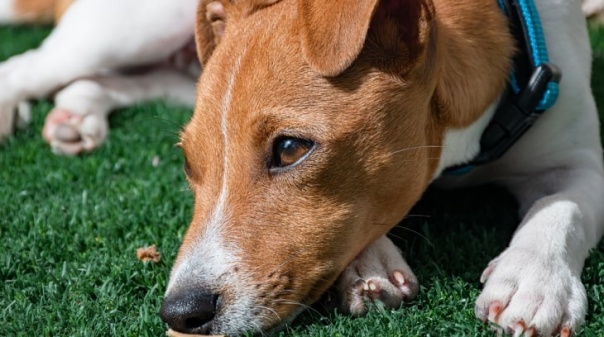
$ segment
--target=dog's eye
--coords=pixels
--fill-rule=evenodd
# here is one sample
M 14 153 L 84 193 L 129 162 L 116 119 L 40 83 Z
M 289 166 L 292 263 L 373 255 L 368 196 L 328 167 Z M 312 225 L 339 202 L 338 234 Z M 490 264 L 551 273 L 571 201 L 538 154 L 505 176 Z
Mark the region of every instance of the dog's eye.
M 281 137 L 274 141 L 271 165 L 271 169 L 276 169 L 283 168 L 295 165 L 304 160 L 314 147 L 315 145 L 313 141 L 291 137 Z

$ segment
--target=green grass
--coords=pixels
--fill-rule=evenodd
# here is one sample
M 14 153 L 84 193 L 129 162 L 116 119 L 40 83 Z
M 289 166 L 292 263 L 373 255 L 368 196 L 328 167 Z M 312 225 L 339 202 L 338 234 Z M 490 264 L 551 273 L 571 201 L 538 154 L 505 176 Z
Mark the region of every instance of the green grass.
M 93 154 L 74 158 L 55 157 L 42 140 L 40 132 L 44 117 L 50 107 L 49 102 L 36 103 L 33 126 L 10 139 L 0 147 L 0 281 L 0 336 L 161 336 L 165 330 L 158 313 L 169 270 L 191 213 L 191 199 L 181 172 L 181 154 L 173 147 L 179 127 L 190 117 L 190 110 L 157 103 L 136 106 L 119 112 L 111 118 L 112 131 L 106 144 Z M 515 203 L 509 195 L 493 187 L 460 192 L 430 191 L 395 234 L 410 263 L 423 285 L 417 299 L 394 311 L 373 311 L 365 318 L 353 319 L 333 313 L 319 306 L 324 314 L 306 313 L 281 335 L 290 336 L 493 336 L 492 332 L 474 318 L 473 307 L 481 288 L 478 279 L 483 267 L 506 246 L 517 223 Z M 604 329 L 604 244 L 587 260 L 583 277 L 590 300 L 588 318 L 579 336 L 602 336 Z M 49 32 L 47 28 L 1 28 L 0 33 L 0 60 L 34 46 Z M 592 29 L 591 36 L 596 52 L 593 86 L 601 111 L 604 106 L 604 29 Z M 135 258 L 135 248 L 155 243 L 163 255 L 159 264 L 143 264 Z M 154 157 L 161 158 L 158 167 L 151 165 Z

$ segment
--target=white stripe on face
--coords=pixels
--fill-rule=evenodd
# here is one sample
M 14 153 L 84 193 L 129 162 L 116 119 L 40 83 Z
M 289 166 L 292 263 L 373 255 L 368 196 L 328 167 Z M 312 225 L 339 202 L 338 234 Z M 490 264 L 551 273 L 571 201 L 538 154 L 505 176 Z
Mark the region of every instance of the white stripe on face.
M 186 286 L 187 280 L 193 280 L 197 282 L 210 284 L 214 282 L 223 274 L 238 260 L 234 254 L 237 248 L 231 246 L 227 247 L 223 239 L 222 229 L 228 217 L 228 213 L 226 209 L 226 203 L 229 195 L 228 184 L 229 160 L 229 144 L 228 119 L 232 101 L 232 93 L 241 64 L 242 53 L 235 62 L 228 80 L 226 91 L 222 99 L 220 112 L 221 116 L 220 126 L 221 130 L 223 149 L 221 184 L 219 195 L 206 225 L 203 237 L 198 238 L 196 243 L 185 257 L 182 257 L 180 263 L 172 272 L 166 294 L 169 293 L 173 286 L 183 280 Z

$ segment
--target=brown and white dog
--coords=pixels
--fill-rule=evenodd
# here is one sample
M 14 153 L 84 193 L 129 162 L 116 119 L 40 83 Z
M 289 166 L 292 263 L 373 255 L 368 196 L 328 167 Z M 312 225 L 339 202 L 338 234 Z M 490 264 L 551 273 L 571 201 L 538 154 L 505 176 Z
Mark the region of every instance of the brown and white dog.
M 388 307 L 396 307 L 418 291 L 416 276 L 385 234 L 402 219 L 433 181 L 452 187 L 494 182 L 507 187 L 519 200 L 522 221 L 508 247 L 486 267 L 481 279 L 485 287 L 476 302 L 476 316 L 518 336 L 570 336 L 584 319 L 588 301 L 580 277 L 584 261 L 604 232 L 604 171 L 596 108 L 590 87 L 591 55 L 584 15 L 578 0 L 535 0 L 543 23 L 551 60 L 563 71 L 559 100 L 502 158 L 459 177 L 440 178 L 443 169 L 470 161 L 478 152 L 480 136 L 491 118 L 508 80 L 515 44 L 506 19 L 495 0 L 250 0 L 218 1 L 200 3 L 196 36 L 204 71 L 199 82 L 195 115 L 181 133 L 181 146 L 186 158 L 185 171 L 195 198 L 193 218 L 174 264 L 161 314 L 172 330 L 184 333 L 238 335 L 247 331 L 268 332 L 280 329 L 334 284 L 344 298 L 340 308 L 357 316 L 366 312 L 365 300 L 380 300 Z
M 142 0 L 78 0 L 76 6 L 71 6 L 76 0 L 0 0 L 0 25 L 13 24 L 58 22 L 58 26 L 40 48 L 14 57 L 0 65 L 0 142 L 18 127 L 25 127 L 31 118 L 27 100 L 54 96 L 56 106 L 46 119 L 43 135 L 55 153 L 71 155 L 94 150 L 106 139 L 109 128 L 107 118 L 113 110 L 143 101 L 164 98 L 190 106 L 194 104 L 195 79 L 200 72 L 193 60 L 190 39 L 192 35 L 196 0 L 171 1 L 167 0 L 148 1 Z M 604 11 L 604 0 L 582 0 L 584 13 L 589 16 L 601 16 Z
M 164 98 L 190 106 L 194 104 L 196 81 L 200 71 L 193 42 L 194 22 L 197 0 L 77 0 L 0 0 L 0 24 L 35 23 L 59 20 L 57 26 L 39 48 L 11 58 L 0 65 L 0 140 L 13 133 L 17 126 L 26 126 L 31 117 L 27 100 L 54 96 L 56 106 L 47 117 L 43 132 L 44 137 L 56 153 L 75 154 L 93 150 L 106 139 L 108 131 L 108 115 L 114 109 L 131 105 L 141 101 Z

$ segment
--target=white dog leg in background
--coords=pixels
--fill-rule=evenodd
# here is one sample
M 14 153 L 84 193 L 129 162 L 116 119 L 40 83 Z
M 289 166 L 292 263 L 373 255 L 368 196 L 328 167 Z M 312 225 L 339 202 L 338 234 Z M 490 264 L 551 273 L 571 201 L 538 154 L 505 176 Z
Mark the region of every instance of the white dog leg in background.
M 55 107 L 47 117 L 43 131 L 43 135 L 56 154 L 73 155 L 83 152 L 89 152 L 97 147 L 106 139 L 108 132 L 108 116 L 112 110 L 155 99 L 165 99 L 192 107 L 195 100 L 195 79 L 179 71 L 171 69 L 159 69 L 138 75 L 126 75 L 102 76 L 78 80 L 69 85 L 55 96 Z
M 490 263 L 480 279 L 486 284 L 476 304 L 476 314 L 481 319 L 498 325 L 509 333 L 548 336 L 559 333 L 563 337 L 569 337 L 583 321 L 586 313 L 587 301 L 585 289 L 581 281 L 582 268 L 590 250 L 596 246 L 602 234 L 604 225 L 604 176 L 600 160 L 596 154 L 586 160 L 578 158 L 572 164 L 536 174 L 529 174 L 511 184 L 511 190 L 519 199 L 521 210 L 528 210 L 507 249 Z
M 47 97 L 50 93 L 79 78 L 96 75 L 104 69 L 115 69 L 158 62 L 165 59 L 191 40 L 193 32 L 196 0 L 154 0 L 154 6 L 147 5 L 145 0 L 78 0 L 70 7 L 57 27 L 39 48 L 14 57 L 0 65 L 0 139 L 12 133 L 15 122 L 16 107 L 24 100 Z
M 343 312 L 358 316 L 368 312 L 365 302 L 369 301 L 381 303 L 388 308 L 398 308 L 404 300 L 414 298 L 419 289 L 416 277 L 395 245 L 387 237 L 383 236 L 365 248 L 347 267 L 336 282 L 336 289 L 341 297 L 340 307 Z
M 596 16 L 598 16 L 604 18 L 604 0 L 582 0 L 582 7 L 583 11 L 587 17 Z

